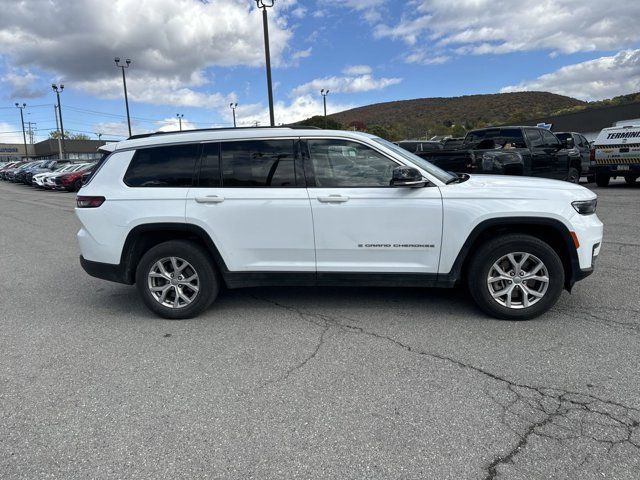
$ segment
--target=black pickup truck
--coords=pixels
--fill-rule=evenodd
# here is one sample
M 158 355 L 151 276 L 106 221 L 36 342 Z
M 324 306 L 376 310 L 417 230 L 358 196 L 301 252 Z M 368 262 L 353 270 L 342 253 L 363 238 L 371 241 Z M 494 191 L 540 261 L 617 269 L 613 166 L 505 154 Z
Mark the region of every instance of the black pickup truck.
M 548 130 L 536 127 L 522 127 L 514 126 L 479 129 L 468 132 L 461 146 L 457 148 L 414 153 L 445 170 L 460 173 L 498 174 L 531 176 L 565 180 L 577 183 L 581 175 L 581 160 L 574 150 Z

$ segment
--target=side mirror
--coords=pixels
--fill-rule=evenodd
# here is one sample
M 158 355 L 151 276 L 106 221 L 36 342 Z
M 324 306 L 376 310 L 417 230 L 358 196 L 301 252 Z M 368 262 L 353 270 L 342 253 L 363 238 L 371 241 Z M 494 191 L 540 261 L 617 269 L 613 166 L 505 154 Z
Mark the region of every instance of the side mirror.
M 395 187 L 421 187 L 425 185 L 427 181 L 423 177 L 419 170 L 412 167 L 401 166 L 394 168 L 391 185 Z

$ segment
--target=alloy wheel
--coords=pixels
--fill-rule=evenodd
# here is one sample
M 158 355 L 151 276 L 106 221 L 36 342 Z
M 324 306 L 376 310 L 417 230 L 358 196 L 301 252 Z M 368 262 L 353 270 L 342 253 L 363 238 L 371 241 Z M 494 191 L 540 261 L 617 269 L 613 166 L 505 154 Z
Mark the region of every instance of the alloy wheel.
M 174 309 L 178 309 L 186 307 L 191 304 L 196 298 L 200 289 L 200 283 L 198 274 L 192 265 L 184 259 L 177 257 L 167 257 L 161 259 L 154 263 L 149 272 L 147 278 L 147 284 L 152 296 L 157 302 L 166 307 Z
M 514 252 L 503 256 L 492 265 L 487 278 L 487 287 L 491 296 L 498 304 L 511 309 L 523 309 L 533 306 L 543 298 L 549 287 L 549 275 L 547 267 L 537 256 L 524 252 Z

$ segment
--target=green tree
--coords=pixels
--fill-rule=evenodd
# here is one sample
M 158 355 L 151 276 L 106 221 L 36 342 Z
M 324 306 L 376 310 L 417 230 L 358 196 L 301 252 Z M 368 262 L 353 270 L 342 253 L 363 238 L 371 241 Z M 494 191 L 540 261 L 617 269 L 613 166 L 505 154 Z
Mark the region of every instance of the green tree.
M 89 140 L 90 138 L 87 134 L 79 133 L 73 134 L 68 131 L 65 131 L 64 139 L 77 140 Z M 59 130 L 54 130 L 56 131 L 50 131 L 49 134 L 49 138 L 57 140 L 61 136 Z
M 317 115 L 297 123 L 296 125 L 312 127 L 316 127 L 324 129 L 335 130 L 339 130 L 343 129 L 343 125 L 330 117 L 326 117 L 326 124 L 325 121 L 325 116 Z

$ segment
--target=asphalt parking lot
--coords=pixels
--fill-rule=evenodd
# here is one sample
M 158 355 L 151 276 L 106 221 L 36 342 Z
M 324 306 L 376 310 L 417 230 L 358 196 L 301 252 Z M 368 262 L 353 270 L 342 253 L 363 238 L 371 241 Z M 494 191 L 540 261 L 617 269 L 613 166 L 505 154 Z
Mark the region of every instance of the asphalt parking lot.
M 599 216 L 605 223 L 605 241 L 595 274 L 577 285 L 572 295 L 565 292 L 557 306 L 546 316 L 530 322 L 507 322 L 490 319 L 478 312 L 463 290 L 327 289 L 266 288 L 223 292 L 209 312 L 190 321 L 161 321 L 145 309 L 133 288 L 87 277 L 80 267 L 75 237 L 74 194 L 35 191 L 30 187 L 0 182 L 0 476 L 4 479 L 78 478 L 397 479 L 639 479 L 640 472 L 640 187 L 614 181 L 609 189 L 595 189 L 600 196 Z

